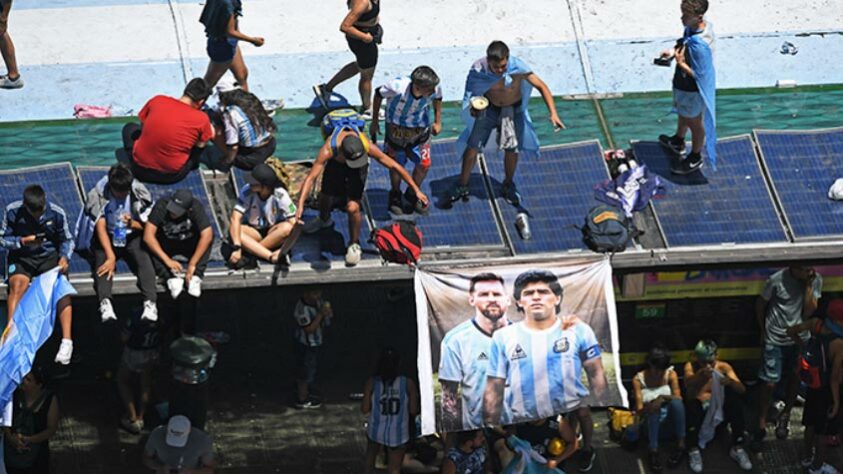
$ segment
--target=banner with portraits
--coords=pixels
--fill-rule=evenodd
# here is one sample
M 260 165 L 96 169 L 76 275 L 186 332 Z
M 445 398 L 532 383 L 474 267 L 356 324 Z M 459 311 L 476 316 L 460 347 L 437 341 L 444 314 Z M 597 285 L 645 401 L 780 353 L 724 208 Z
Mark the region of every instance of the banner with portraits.
M 626 405 L 626 394 L 620 380 L 619 347 L 611 265 L 608 258 L 569 261 L 447 269 L 418 269 L 415 274 L 415 288 L 419 342 L 418 359 L 423 434 L 459 431 L 494 425 L 509 425 L 570 412 L 582 406 Z

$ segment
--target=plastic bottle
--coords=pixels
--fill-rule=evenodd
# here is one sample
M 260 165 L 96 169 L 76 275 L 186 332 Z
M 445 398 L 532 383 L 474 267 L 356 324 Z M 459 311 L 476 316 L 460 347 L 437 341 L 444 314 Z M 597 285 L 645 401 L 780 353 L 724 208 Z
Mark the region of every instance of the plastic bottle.
M 117 216 L 113 231 L 113 236 L 112 245 L 115 247 L 125 247 L 129 230 L 126 222 L 124 218 L 125 214 L 121 212 L 122 210 L 122 205 L 116 214 Z

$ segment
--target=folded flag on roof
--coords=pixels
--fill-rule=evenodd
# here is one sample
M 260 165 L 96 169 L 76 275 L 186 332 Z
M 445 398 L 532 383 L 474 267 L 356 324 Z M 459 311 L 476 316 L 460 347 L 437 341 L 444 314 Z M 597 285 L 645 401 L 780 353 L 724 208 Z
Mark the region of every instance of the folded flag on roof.
M 596 199 L 609 205 L 623 209 L 627 217 L 632 217 L 633 213 L 644 209 L 652 197 L 665 195 L 665 188 L 659 176 L 650 172 L 645 165 L 641 164 L 622 173 L 613 180 L 607 180 L 594 186 Z
M 36 353 L 43 343 L 49 338 L 53 331 L 57 305 L 60 299 L 66 296 L 77 294 L 65 276 L 59 273 L 59 267 L 34 278 L 29 288 L 21 299 L 14 313 L 12 323 L 7 326 L 0 338 L 0 407 L 5 407 L 11 399 L 14 391 L 24 377 L 31 369 Z

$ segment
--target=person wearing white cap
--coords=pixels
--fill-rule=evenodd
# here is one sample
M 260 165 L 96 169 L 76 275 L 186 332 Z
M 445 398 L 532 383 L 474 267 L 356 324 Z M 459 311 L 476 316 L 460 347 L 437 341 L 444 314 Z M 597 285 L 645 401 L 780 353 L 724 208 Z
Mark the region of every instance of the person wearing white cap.
M 300 222 L 306 201 L 317 179 L 324 171 L 319 202 L 319 216 L 304 226 L 304 233 L 312 233 L 333 225 L 330 215 L 333 205 L 342 204 L 348 214 L 349 228 L 349 241 L 345 258 L 346 265 L 353 266 L 360 262 L 362 251 L 359 242 L 359 236 L 362 219 L 360 202 L 362 198 L 368 171 L 369 157 L 373 158 L 392 172 L 398 173 L 426 209 L 429 203 L 428 197 L 424 194 L 404 167 L 384 153 L 359 130 L 351 128 L 338 128 L 327 138 L 301 188 L 296 214 L 296 222 Z
M 171 418 L 166 426 L 159 426 L 152 431 L 146 443 L 143 455 L 143 464 L 157 472 L 174 472 L 213 473 L 215 464 L 211 439 L 205 432 L 192 427 L 189 419 L 182 415 L 176 415 Z

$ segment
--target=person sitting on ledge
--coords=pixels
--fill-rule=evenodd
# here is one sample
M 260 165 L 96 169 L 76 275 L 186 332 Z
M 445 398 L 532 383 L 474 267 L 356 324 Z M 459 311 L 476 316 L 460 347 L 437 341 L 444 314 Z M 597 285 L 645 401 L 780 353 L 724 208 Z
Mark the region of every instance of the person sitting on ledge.
M 177 99 L 162 95 L 155 96 L 145 104 L 138 115 L 141 125 L 133 122 L 124 125 L 122 132 L 124 150 L 118 150 L 118 155 L 125 151 L 134 177 L 142 182 L 162 184 L 172 184 L 183 180 L 189 172 L 198 168 L 200 158 L 208 141 L 214 137 L 213 128 L 207 115 L 201 109 L 212 90 L 202 78 L 194 78 L 187 85 L 181 98 Z

